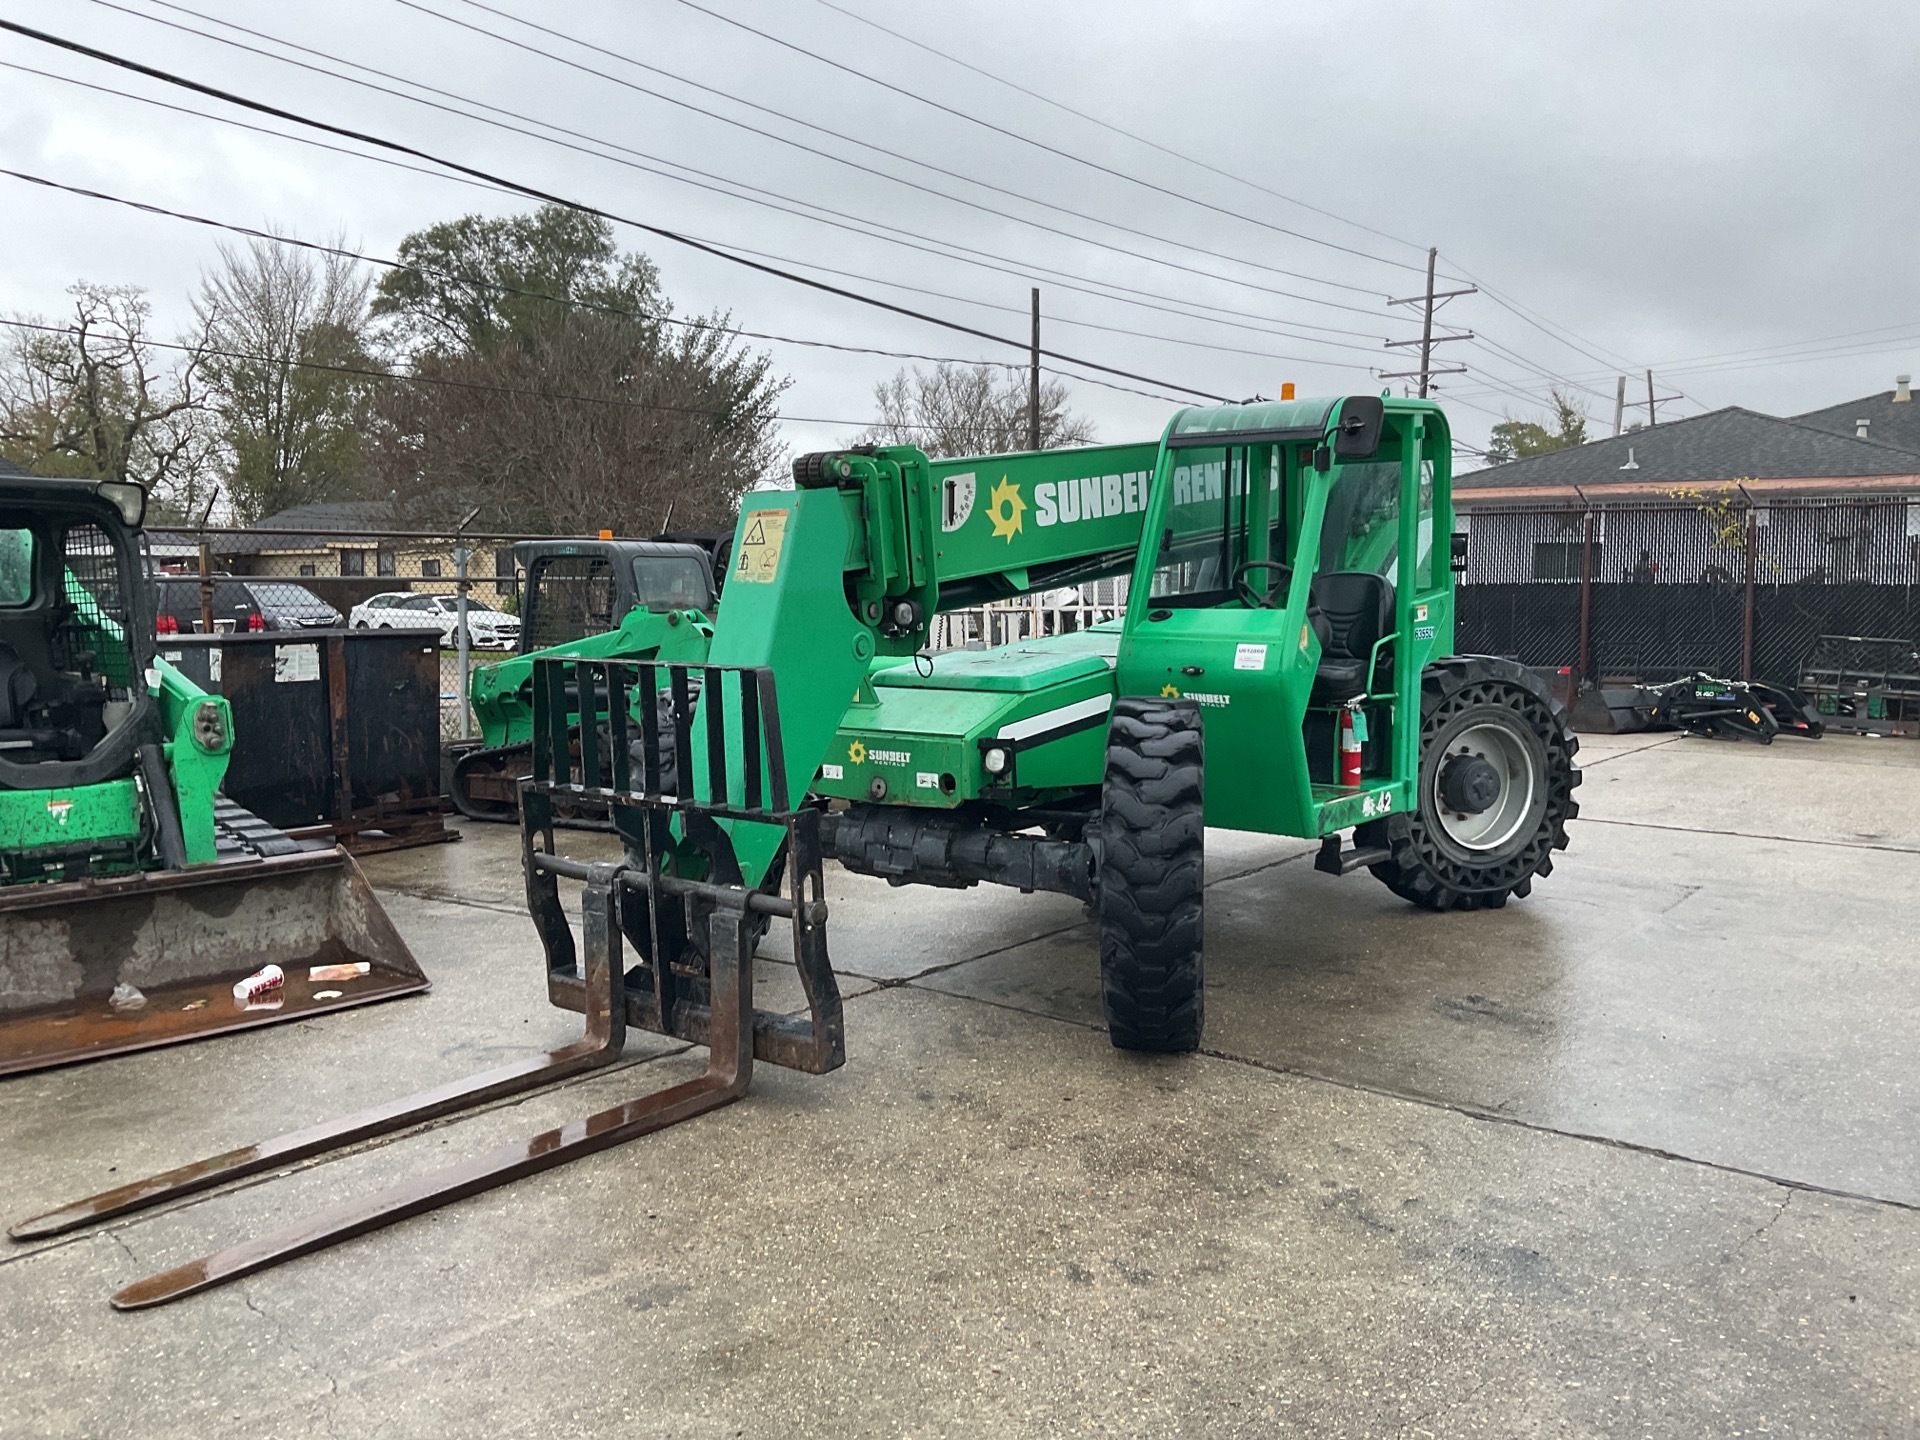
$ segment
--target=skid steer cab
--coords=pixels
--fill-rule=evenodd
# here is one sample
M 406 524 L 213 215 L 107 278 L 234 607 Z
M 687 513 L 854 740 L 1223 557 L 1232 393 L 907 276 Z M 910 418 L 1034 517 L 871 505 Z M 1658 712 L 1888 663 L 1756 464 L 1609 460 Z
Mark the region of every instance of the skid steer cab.
M 0 1075 L 269 1023 L 424 989 L 428 984 L 350 856 L 330 845 L 296 843 L 219 794 L 234 741 L 231 710 L 153 653 L 153 598 L 139 540 L 146 496 L 135 484 L 0 475 L 0 977 Z M 246 998 L 234 995 L 234 984 L 272 964 L 280 977 Z
M 678 532 L 649 541 L 591 540 L 521 541 L 513 548 L 516 567 L 525 576 L 519 592 L 519 655 L 475 668 L 469 683 L 469 699 L 480 730 L 479 742 L 454 746 L 450 798 L 467 818 L 512 823 L 519 818 L 519 784 L 531 771 L 534 660 L 588 657 L 634 659 L 703 657 L 731 536 Z M 609 829 L 603 807 L 560 806 L 558 821 L 576 828 Z

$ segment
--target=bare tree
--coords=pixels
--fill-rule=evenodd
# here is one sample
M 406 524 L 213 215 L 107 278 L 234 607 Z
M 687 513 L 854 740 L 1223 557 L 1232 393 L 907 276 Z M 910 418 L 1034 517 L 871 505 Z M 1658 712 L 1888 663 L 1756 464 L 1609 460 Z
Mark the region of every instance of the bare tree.
M 256 239 L 243 250 L 221 245 L 219 265 L 204 274 L 193 305 L 204 332 L 199 357 L 225 453 L 227 490 L 237 519 L 252 521 L 297 504 L 359 493 L 365 468 L 364 441 L 376 379 L 358 372 L 378 369 L 368 339 L 372 276 L 357 261 Z
M 151 306 L 140 288 L 79 282 L 70 288 L 75 310 L 64 327 L 28 319 L 35 329 L 13 328 L 0 363 L 0 445 L 12 459 L 42 473 L 137 481 L 152 491 L 162 507 L 188 512 L 210 500 L 214 485 L 210 462 L 213 448 L 197 361 L 190 355 L 172 364 L 161 360 L 150 334 Z
M 968 366 L 943 362 L 930 372 L 904 368 L 874 388 L 880 420 L 859 435 L 853 443 L 915 445 L 934 458 L 1025 450 L 1029 435 L 1029 388 L 1025 372 L 983 364 Z M 1091 443 L 1095 434 L 1092 422 L 1067 410 L 1068 390 L 1060 380 L 1044 381 L 1040 395 L 1041 448 L 1056 448 Z

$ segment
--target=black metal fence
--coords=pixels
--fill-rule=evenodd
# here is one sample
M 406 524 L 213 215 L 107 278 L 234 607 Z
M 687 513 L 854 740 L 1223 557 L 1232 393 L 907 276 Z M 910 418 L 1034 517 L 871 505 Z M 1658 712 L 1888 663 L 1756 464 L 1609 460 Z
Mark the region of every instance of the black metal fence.
M 1876 498 L 1761 504 L 1724 494 L 1667 504 L 1578 509 L 1478 509 L 1460 518 L 1469 539 L 1469 561 L 1457 602 L 1457 643 L 1462 650 L 1511 656 L 1533 665 L 1571 665 L 1585 678 L 1665 679 L 1697 671 L 1797 684 L 1822 636 L 1867 636 L 1920 645 L 1920 501 Z

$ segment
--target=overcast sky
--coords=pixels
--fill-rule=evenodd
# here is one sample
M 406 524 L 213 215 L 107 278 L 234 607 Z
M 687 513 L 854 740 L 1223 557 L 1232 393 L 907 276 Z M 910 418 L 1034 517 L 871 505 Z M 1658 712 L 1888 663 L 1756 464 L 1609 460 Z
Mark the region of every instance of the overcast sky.
M 545 0 L 182 0 L 0 0 L 0 16 L 702 239 L 997 335 L 1024 340 L 1029 286 L 1041 286 L 1046 346 L 1220 397 L 1376 390 L 1410 359 L 1382 342 L 1418 334 L 1417 316 L 1384 302 L 1422 289 L 1425 246 L 1438 246 L 1444 288 L 1483 287 L 1445 307 L 1445 322 L 1478 338 L 1440 347 L 1437 361 L 1469 368 L 1440 382 L 1459 440 L 1478 447 L 1501 416 L 1537 417 L 1550 383 L 1573 384 L 1599 435 L 1611 431 L 1615 374 L 1644 417 L 1648 366 L 1668 418 L 1732 404 L 1786 414 L 1889 388 L 1895 373 L 1920 370 L 1920 4 L 1686 4 L 1100 3 L 705 0 L 549 3 Z M 463 213 L 525 210 L 527 201 L 447 178 L 224 123 L 320 137 L 7 32 L 0 59 L 121 93 L 0 69 L 0 166 L 161 206 L 390 254 L 408 231 Z M 74 279 L 137 284 L 150 291 L 164 334 L 179 331 L 219 232 L 0 177 L 0 312 L 56 316 Z M 726 309 L 743 328 L 887 351 L 1020 362 L 1016 351 L 787 283 L 628 229 L 621 232 L 656 261 L 679 314 Z M 795 450 L 839 442 L 872 415 L 872 388 L 900 359 L 772 342 Z M 296 58 L 334 72 L 353 61 L 461 97 L 432 99 L 566 141 L 534 138 L 169 28 L 160 19 L 277 52 L 276 39 L 325 53 Z M 1071 380 L 1073 402 L 1113 441 L 1155 434 L 1170 402 Z M 1216 169 L 1210 170 L 1047 104 L 1050 100 Z M 843 69 L 713 17 L 721 14 L 843 65 Z M 128 94 L 204 111 L 220 120 L 156 108 Z M 527 44 L 595 69 L 607 79 L 529 52 Z

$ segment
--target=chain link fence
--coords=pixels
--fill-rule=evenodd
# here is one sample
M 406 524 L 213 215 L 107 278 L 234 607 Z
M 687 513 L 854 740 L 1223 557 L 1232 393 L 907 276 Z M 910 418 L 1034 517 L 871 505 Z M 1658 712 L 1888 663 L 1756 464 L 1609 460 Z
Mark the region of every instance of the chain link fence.
M 1920 665 L 1907 659 L 1920 650 L 1920 500 L 1875 497 L 1763 503 L 1725 494 L 1676 503 L 1547 509 L 1477 509 L 1460 517 L 1470 556 L 1457 602 L 1457 645 L 1462 650 L 1510 656 L 1530 665 L 1572 666 L 1588 681 L 1661 681 L 1698 671 L 1809 688 L 1830 699 L 1854 685 L 1886 686 Z
M 1902 654 L 1920 647 L 1920 501 L 1869 499 L 1757 504 L 1705 497 L 1701 501 L 1580 508 L 1475 509 L 1458 517 L 1468 537 L 1468 561 L 1458 595 L 1456 644 L 1463 651 L 1511 656 L 1529 665 L 1574 666 L 1584 678 L 1658 681 L 1698 670 L 1799 684 L 1825 637 L 1861 637 Z M 162 633 L 192 633 L 205 629 L 291 630 L 334 625 L 438 630 L 441 637 L 442 735 L 454 739 L 469 722 L 459 651 L 457 598 L 465 562 L 470 666 L 517 649 L 524 580 L 514 561 L 515 543 L 535 537 L 384 531 L 316 533 L 255 529 L 149 532 L 148 543 Z M 930 651 L 994 646 L 1084 629 L 1122 614 L 1128 582 L 1122 577 L 943 614 L 931 622 Z M 593 633 L 618 623 L 593 574 L 583 569 L 564 604 L 544 613 L 572 633 Z M 557 633 L 529 637 L 531 649 L 569 638 Z
M 458 600 L 464 563 L 469 623 L 468 667 L 488 663 L 518 649 L 525 574 L 515 565 L 515 543 L 556 537 L 433 534 L 420 532 L 312 532 L 266 529 L 151 530 L 146 538 L 155 586 L 157 623 L 163 635 L 226 631 L 289 631 L 336 626 L 376 629 L 431 629 L 441 632 L 440 689 L 442 739 L 458 739 L 472 729 L 459 642 Z M 1082 629 L 1117 616 L 1126 604 L 1124 577 L 935 616 L 928 641 L 930 651 L 979 648 Z M 529 650 L 613 628 L 619 622 L 604 560 L 582 555 L 577 565 L 547 560 Z

